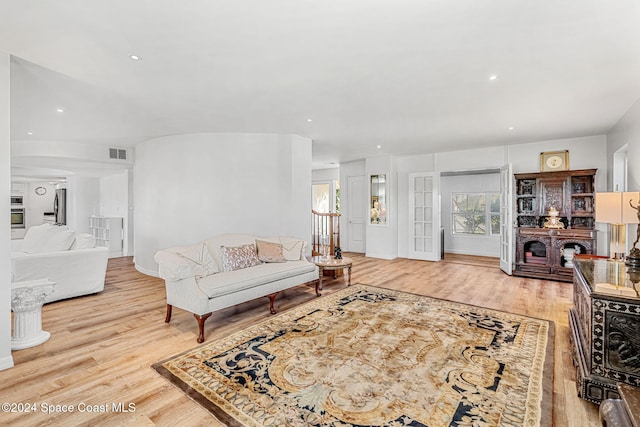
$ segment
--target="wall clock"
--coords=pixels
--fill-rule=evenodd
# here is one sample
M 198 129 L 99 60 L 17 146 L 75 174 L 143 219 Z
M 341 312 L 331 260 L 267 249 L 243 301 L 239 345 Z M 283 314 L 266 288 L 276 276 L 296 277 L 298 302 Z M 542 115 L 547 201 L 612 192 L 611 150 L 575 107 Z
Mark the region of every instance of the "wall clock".
M 569 151 L 567 150 L 562 151 L 542 152 L 540 155 L 540 172 L 558 171 L 569 170 Z
M 40 186 L 36 187 L 35 190 L 34 190 L 36 194 L 41 196 L 46 194 L 47 190 L 45 187 Z

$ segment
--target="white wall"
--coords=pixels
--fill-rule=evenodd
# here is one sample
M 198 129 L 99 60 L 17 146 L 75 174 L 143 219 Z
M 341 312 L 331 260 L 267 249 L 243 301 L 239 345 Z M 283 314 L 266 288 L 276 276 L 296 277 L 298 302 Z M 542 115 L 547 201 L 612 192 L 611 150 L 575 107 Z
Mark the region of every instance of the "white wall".
M 279 186 L 269 189 L 266 195 L 267 200 L 270 200 L 269 194 L 282 193 L 285 197 L 285 202 L 280 204 L 274 203 L 274 207 L 280 211 L 280 224 L 266 225 L 257 227 L 256 234 L 274 234 L 297 237 L 311 242 L 312 221 L 311 210 L 312 202 L 311 198 L 312 176 L 312 140 L 308 138 L 292 135 L 275 136 L 271 135 L 262 135 L 260 139 L 264 138 L 273 139 L 276 150 L 280 149 L 286 156 L 280 159 L 277 153 L 272 155 L 270 160 L 280 169 Z M 249 156 L 248 161 L 262 165 L 265 160 L 255 156 Z M 259 141 L 253 141 L 252 144 L 263 144 Z M 310 246 L 307 251 L 310 256 Z M 271 233 L 266 228 L 273 230 Z M 250 201 L 249 205 L 254 206 Z
M 435 170 L 442 172 L 467 171 L 490 169 L 497 169 L 509 161 L 507 146 L 496 146 L 478 149 L 466 150 L 451 152 L 442 152 L 434 154 L 434 164 Z M 528 170 L 534 172 L 539 170 L 538 165 L 534 165 Z M 528 156 L 527 149 L 522 147 L 522 156 Z M 537 159 L 539 159 L 539 153 Z
M 607 176 L 607 141 L 604 135 L 593 136 L 500 146 L 470 150 L 401 157 L 394 159 L 397 170 L 397 231 L 398 235 L 397 256 L 406 258 L 408 254 L 408 229 L 409 225 L 408 200 L 408 174 L 415 172 L 427 172 L 434 171 L 445 172 L 496 169 L 507 163 L 513 164 L 513 173 L 536 172 L 540 170 L 540 153 L 544 151 L 570 150 L 570 169 L 597 168 L 599 172 L 596 177 L 596 191 L 605 191 Z M 606 230 L 598 228 L 598 253 L 606 253 L 608 249 Z M 640 165 L 640 148 L 639 146 L 638 160 L 636 164 Z
M 0 51 L 0 225 L 0 274 L 0 370 L 11 368 L 13 364 L 11 352 L 11 288 L 10 265 L 10 242 L 11 238 L 10 227 L 11 166 L 10 161 L 11 157 L 10 138 L 10 55 Z
M 471 193 L 500 192 L 500 173 L 491 173 L 489 174 L 459 175 L 453 176 L 442 176 L 440 181 L 441 195 L 441 225 L 445 231 L 445 252 L 483 256 L 500 257 L 500 236 L 482 235 L 465 235 L 452 233 L 451 199 L 452 193 Z
M 628 149 L 628 166 L 627 191 L 640 191 L 640 98 L 611 130 L 607 135 L 607 159 L 612 169 L 613 154 L 626 144 Z M 632 224 L 627 227 L 627 243 L 630 247 L 637 235 L 637 226 Z M 613 192 L 613 177 L 609 173 L 608 180 L 608 190 Z
M 135 227 L 134 218 L 134 173 L 133 169 L 128 169 L 127 172 L 128 179 L 127 181 L 128 185 L 127 189 L 128 197 L 127 230 L 125 242 L 126 248 L 125 256 L 133 256 L 134 250 L 133 241 L 134 243 L 134 231 Z
M 117 170 L 131 168 L 134 162 L 134 149 L 127 148 L 127 160 L 113 159 L 109 159 L 109 145 L 95 144 L 89 144 L 82 142 L 75 142 L 52 140 L 17 140 L 15 138 L 12 142 L 12 157 L 14 164 L 19 164 L 23 158 L 27 160 L 27 164 L 32 165 L 35 159 L 36 163 L 38 159 L 47 158 L 47 165 L 57 164 L 56 162 L 52 162 L 51 159 L 65 159 L 75 161 L 75 165 L 74 170 L 79 170 L 79 164 L 85 164 L 86 168 L 82 171 L 84 175 L 91 175 L 96 173 L 95 168 L 96 163 L 99 163 L 100 169 L 112 169 Z M 46 170 L 52 166 L 45 166 Z
M 67 202 L 67 226 L 79 233 L 89 233 L 89 217 L 93 215 L 99 215 L 100 211 L 100 179 L 95 177 L 91 177 L 76 175 L 67 177 L 66 189 L 67 188 L 66 196 Z
M 127 235 L 129 235 L 129 183 L 129 171 L 125 170 L 120 173 L 104 177 L 99 180 L 99 215 L 107 217 L 118 217 L 123 218 L 123 255 L 127 255 L 129 252 Z
M 386 184 L 385 193 L 387 216 L 387 220 L 386 224 L 371 224 L 369 212 L 365 216 L 367 225 L 366 230 L 366 256 L 371 257 L 387 259 L 393 259 L 397 257 L 398 245 L 398 217 L 397 213 L 398 199 L 398 188 L 395 158 L 388 156 L 366 159 L 366 176 L 365 180 L 367 188 L 367 207 L 371 208 L 370 197 L 370 177 L 373 175 L 385 175 Z
M 340 180 L 340 170 L 339 166 L 334 168 L 318 169 L 312 171 L 312 182 L 329 181 L 333 181 Z
M 613 154 L 624 145 L 628 143 L 628 169 L 629 173 L 628 180 L 628 191 L 640 191 L 640 98 L 611 130 L 607 135 L 607 159 L 611 165 Z M 608 182 L 613 182 L 610 176 Z
M 26 226 L 27 230 L 31 226 L 43 224 L 45 212 L 53 212 L 54 208 L 54 202 L 56 185 L 48 182 L 35 181 L 27 183 L 23 201 L 26 211 Z M 35 188 L 42 187 L 46 189 L 46 193 L 43 195 L 39 195 L 35 193 Z
M 158 249 L 195 243 L 217 234 L 226 233 L 244 233 L 262 236 L 286 235 L 310 240 L 311 230 L 311 140 L 292 135 L 238 134 L 192 134 L 165 137 L 147 141 L 136 146 L 134 197 L 135 206 L 134 261 L 137 269 L 145 274 L 157 275 L 157 265 L 152 258 Z

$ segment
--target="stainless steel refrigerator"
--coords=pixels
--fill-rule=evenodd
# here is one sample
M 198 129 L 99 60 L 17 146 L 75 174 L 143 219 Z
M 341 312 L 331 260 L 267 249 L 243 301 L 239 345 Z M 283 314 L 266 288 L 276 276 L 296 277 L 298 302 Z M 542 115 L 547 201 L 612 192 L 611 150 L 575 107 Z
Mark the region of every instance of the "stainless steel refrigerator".
M 61 225 L 66 225 L 66 209 L 67 205 L 66 196 L 66 189 L 57 189 L 55 194 L 54 203 L 55 223 Z

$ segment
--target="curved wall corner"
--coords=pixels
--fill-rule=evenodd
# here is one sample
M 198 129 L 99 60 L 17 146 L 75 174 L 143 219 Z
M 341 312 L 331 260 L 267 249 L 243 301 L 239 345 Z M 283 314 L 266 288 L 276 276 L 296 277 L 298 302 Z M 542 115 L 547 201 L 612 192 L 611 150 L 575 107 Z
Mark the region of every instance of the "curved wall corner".
M 136 145 L 136 160 L 134 168 L 134 260 L 137 271 L 157 276 L 158 267 L 152 257 L 159 249 L 196 243 L 218 234 L 229 233 L 246 233 L 264 237 L 284 235 L 310 240 L 311 230 L 311 140 L 294 135 L 252 134 L 219 134 L 204 133 L 161 137 Z

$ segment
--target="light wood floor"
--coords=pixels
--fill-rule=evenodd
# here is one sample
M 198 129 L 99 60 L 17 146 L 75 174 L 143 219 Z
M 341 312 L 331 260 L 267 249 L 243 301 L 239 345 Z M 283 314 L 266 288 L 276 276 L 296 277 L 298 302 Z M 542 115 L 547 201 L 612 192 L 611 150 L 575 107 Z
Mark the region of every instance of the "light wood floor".
M 104 293 L 49 304 L 43 307 L 43 327 L 52 334 L 50 341 L 36 347 L 13 352 L 15 368 L 0 372 L 0 402 L 35 404 L 36 413 L 0 413 L 0 425 L 134 425 L 180 426 L 220 425 L 207 413 L 149 367 L 156 362 L 196 346 L 197 325 L 191 314 L 175 308 L 171 324 L 165 324 L 164 284 L 162 280 L 143 275 L 134 269 L 131 258 L 117 258 L 110 260 Z M 551 320 L 555 323 L 555 362 L 553 392 L 554 426 L 598 426 L 597 406 L 577 398 L 571 359 L 567 313 L 571 305 L 571 284 L 511 277 L 500 271 L 494 259 L 483 260 L 449 255 L 439 263 L 398 259 L 392 261 L 368 258 L 358 254 L 344 254 L 354 259 L 352 282 L 391 288 Z M 269 316 L 267 299 L 263 298 L 214 313 L 206 322 L 206 341 L 222 337 Z M 301 286 L 279 295 L 276 304 L 280 311 L 314 299 L 313 287 Z M 112 403 L 135 404 L 135 411 L 126 413 L 78 412 L 80 403 L 88 405 L 107 405 L 110 411 Z M 75 412 L 47 414 L 40 412 L 47 405 L 73 405 Z M 324 280 L 325 294 L 343 288 L 344 280 Z

